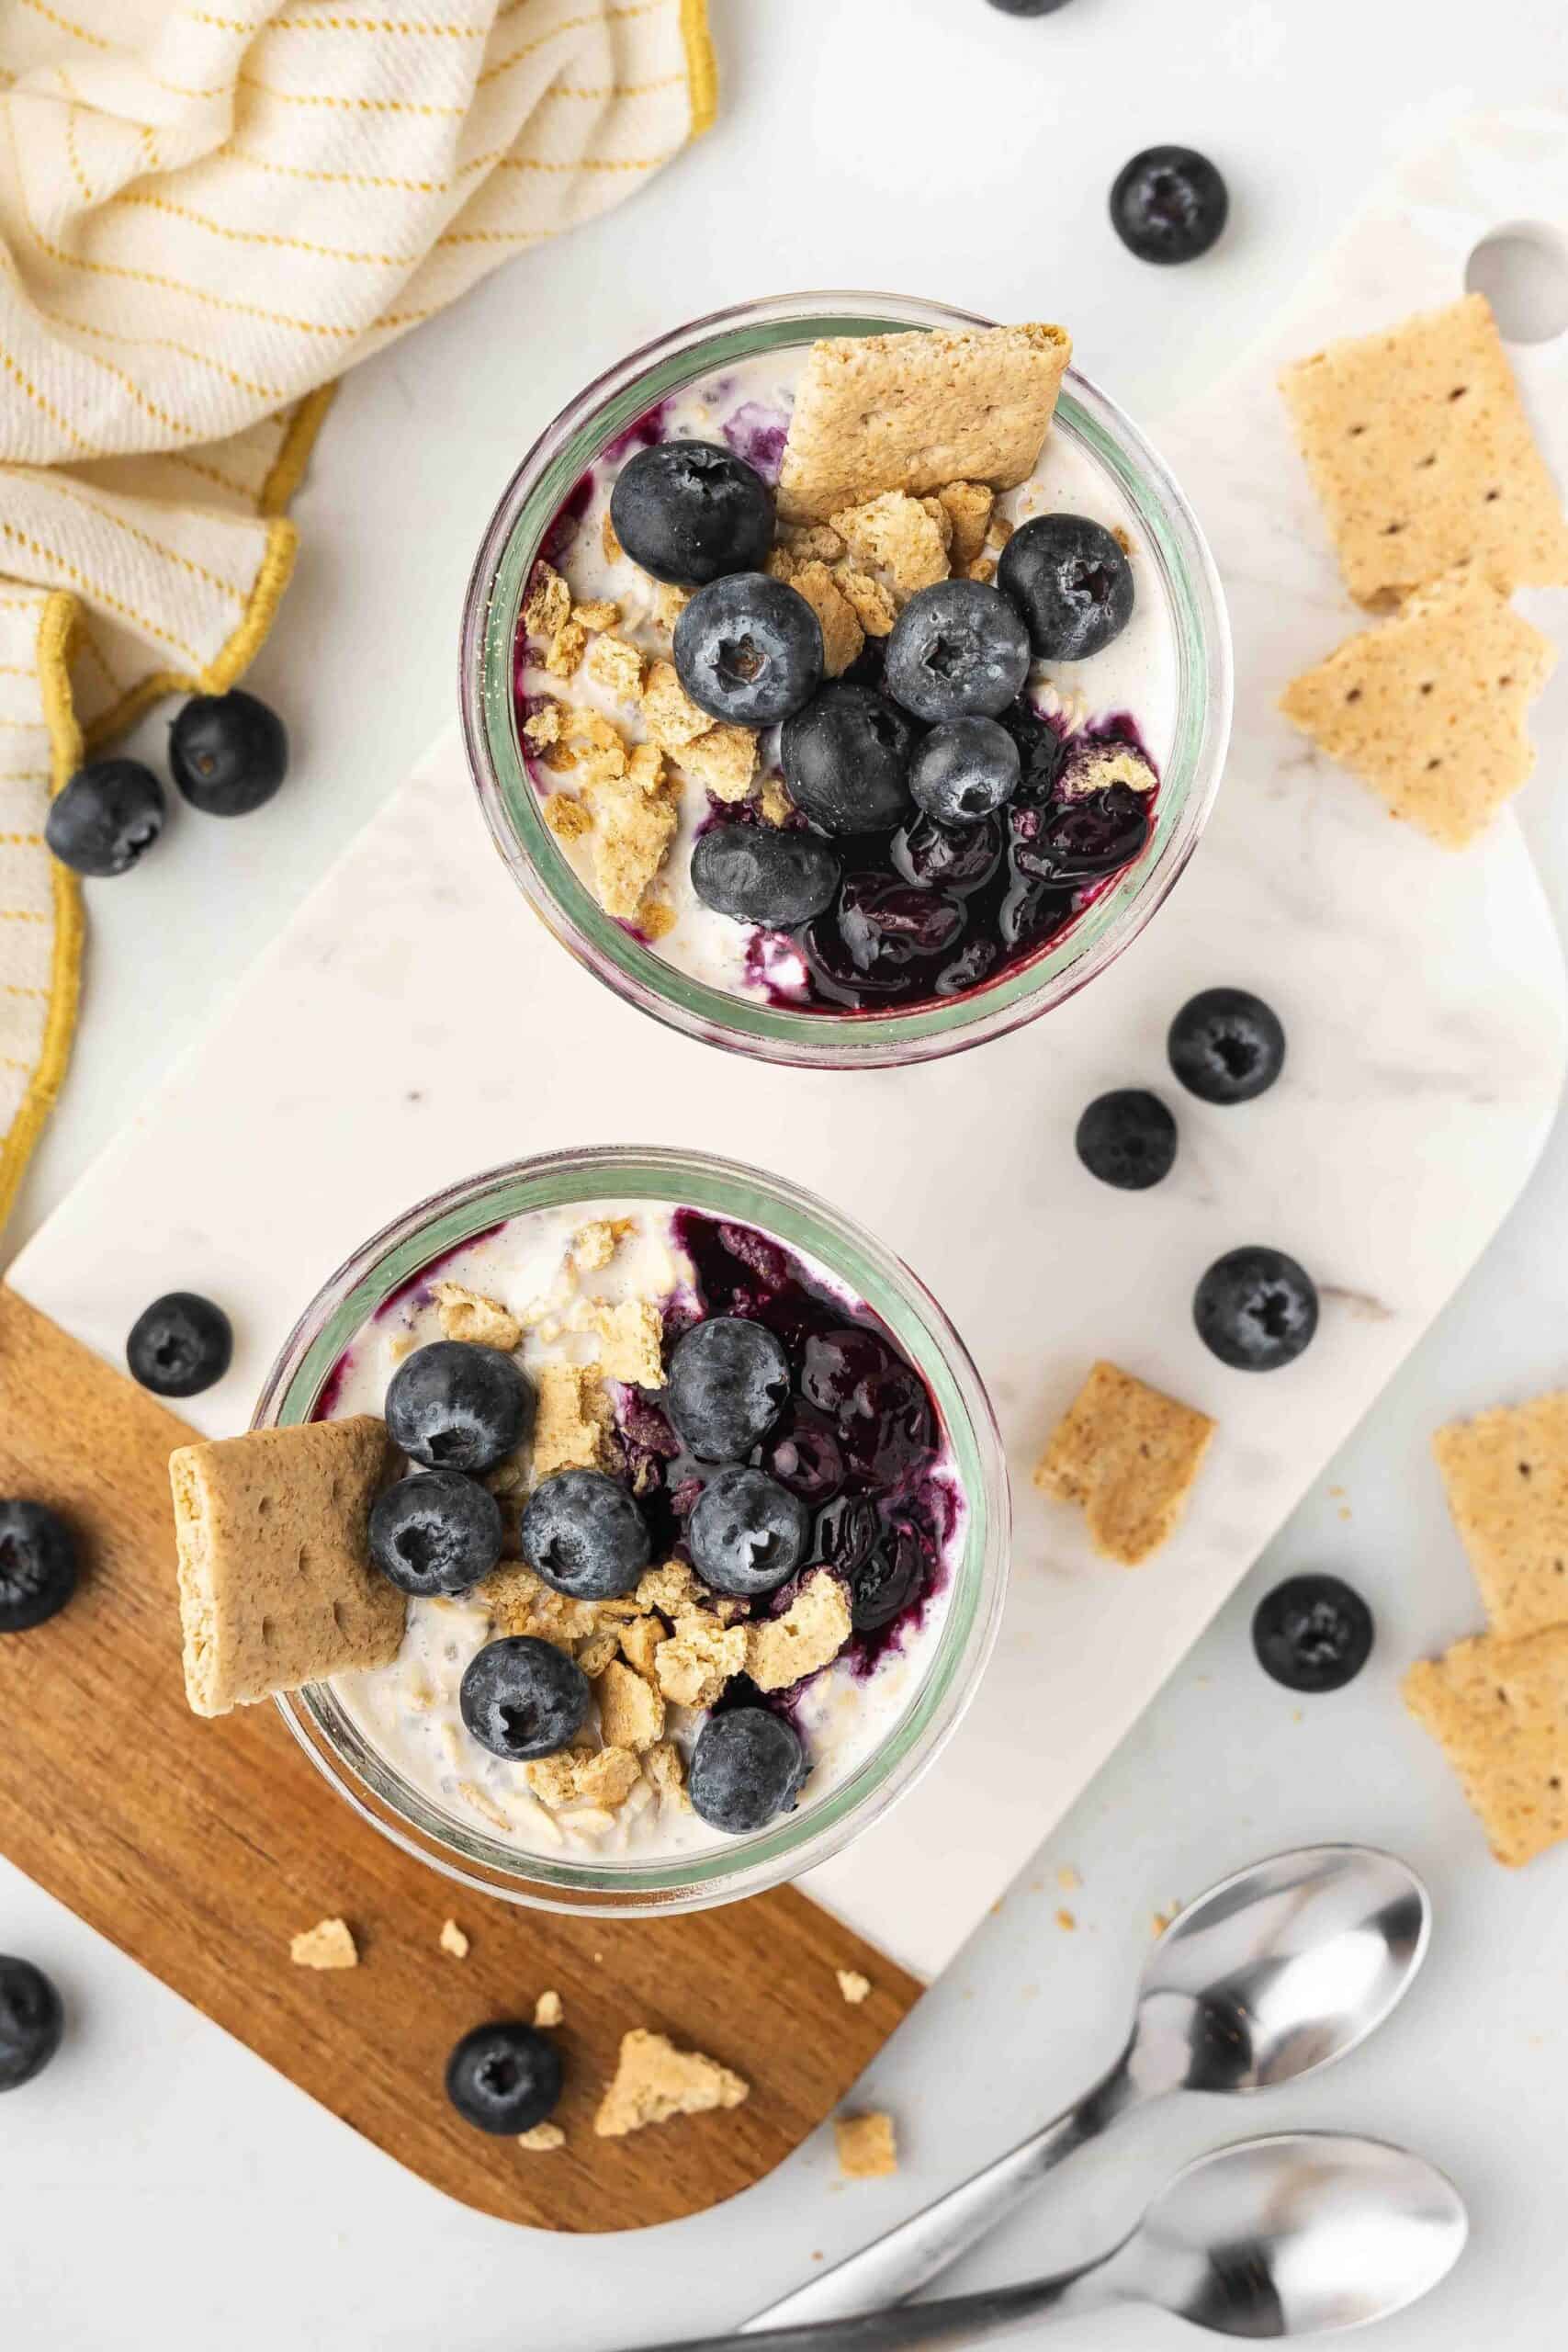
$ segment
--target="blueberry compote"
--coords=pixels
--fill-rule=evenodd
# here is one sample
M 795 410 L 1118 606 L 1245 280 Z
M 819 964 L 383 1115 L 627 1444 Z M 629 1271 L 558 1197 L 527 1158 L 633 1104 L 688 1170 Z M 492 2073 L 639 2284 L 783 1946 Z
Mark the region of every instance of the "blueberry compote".
M 944 1558 L 961 1510 L 937 1410 L 922 1378 L 874 1313 L 816 1283 L 799 1258 L 754 1227 L 682 1207 L 672 1215 L 672 1236 L 692 1267 L 692 1283 L 665 1309 L 667 1349 L 692 1325 L 712 1317 L 738 1317 L 761 1324 L 777 1336 L 788 1358 L 792 1393 L 777 1421 L 747 1458 L 806 1502 L 814 1516 L 808 1557 L 789 1583 L 751 1606 L 751 1615 L 783 1614 L 806 1579 L 826 1566 L 844 1582 L 850 1598 L 854 1636 L 843 1657 L 863 1678 L 918 1624 L 945 1580 Z M 655 1557 L 689 1557 L 685 1524 L 712 1471 L 685 1453 L 654 1391 L 624 1391 L 619 1420 L 633 1486 L 654 1536 Z M 739 1677 L 720 1703 L 789 1705 L 795 1693 L 763 1694 Z

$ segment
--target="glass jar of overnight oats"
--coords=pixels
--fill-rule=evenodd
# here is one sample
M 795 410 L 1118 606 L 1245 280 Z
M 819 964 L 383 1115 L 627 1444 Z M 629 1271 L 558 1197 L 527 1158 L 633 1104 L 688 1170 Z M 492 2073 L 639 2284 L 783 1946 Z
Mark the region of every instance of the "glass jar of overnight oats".
M 759 300 L 681 328 L 601 377 L 557 419 L 524 461 L 497 509 L 470 578 L 463 623 L 461 684 L 468 757 L 491 833 L 520 888 L 558 939 L 607 984 L 645 1012 L 703 1039 L 779 1062 L 844 1068 L 897 1065 L 944 1055 L 1009 1031 L 1067 998 L 1115 958 L 1165 899 L 1195 847 L 1219 780 L 1231 722 L 1230 643 L 1222 594 L 1201 532 L 1176 484 L 1138 431 L 1090 381 L 1068 368 L 1034 476 L 998 500 L 993 549 L 1008 529 L 1047 511 L 1080 514 L 1113 531 L 1126 551 L 1137 594 L 1132 621 L 1093 661 L 1035 663 L 1026 692 L 1029 710 L 1067 745 L 1133 744 L 1158 779 L 1127 861 L 1082 888 L 1030 896 L 1026 876 L 1010 895 L 1010 856 L 980 879 L 959 873 L 948 894 L 968 892 L 969 929 L 930 990 L 840 988 L 829 963 L 807 959 L 788 935 L 754 930 L 699 902 L 687 873 L 694 838 L 727 810 L 687 774 L 655 926 L 609 914 L 594 891 L 590 842 L 562 837 L 543 813 L 566 762 L 523 733 L 546 695 L 617 714 L 587 676 L 551 677 L 522 616 L 542 562 L 561 572 L 576 606 L 615 613 L 615 634 L 651 660 L 669 655 L 671 606 L 605 532 L 612 484 L 629 457 L 661 439 L 708 439 L 776 476 L 795 383 L 815 341 L 989 323 L 941 306 L 885 295 L 831 293 Z M 916 840 L 912 863 L 895 842 L 890 875 L 850 873 L 850 886 L 875 897 L 887 883 L 932 881 Z M 777 735 L 761 739 L 761 804 L 765 809 Z M 918 889 L 898 889 L 894 921 L 927 910 Z
M 383 1835 L 467 1884 L 528 1905 L 621 1915 L 725 1903 L 799 1875 L 873 1824 L 932 1760 L 974 1695 L 999 1620 L 1009 1555 L 1010 1511 L 1005 1460 L 983 1385 L 957 1334 L 915 1276 L 865 1232 L 797 1188 L 744 1167 L 677 1152 L 624 1148 L 551 1155 L 484 1174 L 417 1206 L 367 1243 L 309 1306 L 267 1379 L 254 1427 L 381 1411 L 393 1372 L 427 1340 L 491 1334 L 495 1309 L 522 1330 L 514 1355 L 539 1403 L 532 1438 L 488 1475 L 508 1530 L 502 1562 L 472 1594 L 412 1600 L 400 1656 L 389 1666 L 311 1686 L 278 1700 L 286 1720 L 321 1772 Z M 685 1525 L 713 1466 L 687 1456 L 666 1412 L 665 1368 L 682 1334 L 726 1313 L 761 1322 L 780 1338 L 791 1363 L 791 1396 L 750 1459 L 807 1503 L 813 1532 L 800 1572 L 777 1591 L 741 1604 L 705 1589 L 691 1568 Z M 627 1734 L 612 1718 L 606 1680 L 570 1752 L 536 1766 L 500 1758 L 469 1735 L 458 1706 L 463 1673 L 486 1643 L 522 1630 L 561 1643 L 589 1672 L 627 1678 L 626 1658 L 639 1661 L 659 1719 Z M 564 1463 L 605 1469 L 635 1497 L 650 1532 L 650 1570 L 626 1598 L 585 1609 L 547 1588 L 519 1557 L 518 1516 L 537 1475 Z M 799 1738 L 806 1775 L 794 1805 L 749 1834 L 714 1828 L 692 1805 L 683 1783 L 703 1729 L 736 1705 L 770 1710 Z

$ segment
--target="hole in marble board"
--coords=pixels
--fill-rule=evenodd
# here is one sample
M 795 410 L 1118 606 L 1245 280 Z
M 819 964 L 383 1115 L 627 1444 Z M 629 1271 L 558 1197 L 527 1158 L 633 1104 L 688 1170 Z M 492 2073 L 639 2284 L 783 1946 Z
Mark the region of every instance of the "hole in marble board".
M 1528 345 L 1550 342 L 1568 331 L 1568 243 L 1557 230 L 1544 223 L 1527 221 L 1509 223 L 1489 233 L 1472 250 L 1464 269 L 1465 290 L 1484 295 L 1492 308 L 1506 341 Z

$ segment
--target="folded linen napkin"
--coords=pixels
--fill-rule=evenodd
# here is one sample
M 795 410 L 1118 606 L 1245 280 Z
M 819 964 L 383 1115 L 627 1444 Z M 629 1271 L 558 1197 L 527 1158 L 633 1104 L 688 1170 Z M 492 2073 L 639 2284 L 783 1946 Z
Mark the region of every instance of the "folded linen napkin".
M 77 764 L 162 694 L 232 684 L 262 642 L 294 560 L 295 531 L 284 515 L 338 377 L 351 364 L 444 307 L 500 262 L 615 204 L 712 120 L 716 82 L 702 0 L 9 0 L 0 12 L 0 1221 L 62 1080 L 73 1028 L 83 928 L 76 879 L 51 859 L 41 838 L 48 799 Z

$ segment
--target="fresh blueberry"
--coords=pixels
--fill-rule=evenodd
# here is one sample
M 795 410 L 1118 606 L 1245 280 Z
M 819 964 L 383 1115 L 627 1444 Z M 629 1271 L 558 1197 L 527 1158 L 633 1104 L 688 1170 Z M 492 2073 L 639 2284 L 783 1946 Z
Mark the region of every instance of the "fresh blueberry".
M 491 1572 L 500 1558 L 504 1532 L 500 1503 L 486 1488 L 457 1471 L 439 1468 L 414 1474 L 386 1488 L 374 1502 L 369 1518 L 369 1549 L 376 1566 L 400 1589 L 414 1596 L 448 1595 L 468 1590 Z
M 406 1358 L 393 1374 L 385 1395 L 384 1416 L 389 1435 L 400 1450 L 423 1465 L 476 1474 L 491 1468 L 520 1443 L 533 1419 L 533 1387 L 513 1356 L 488 1346 L 455 1340 L 426 1343 Z
M 463 2037 L 451 2052 L 445 2084 L 450 2101 L 463 2120 L 480 2131 L 498 2136 L 516 2136 L 531 2130 L 552 2113 L 561 2096 L 563 2071 L 558 2050 L 547 2034 L 529 2024 L 502 2021 L 477 2027 Z
M 77 770 L 51 802 L 45 824 L 45 841 L 55 857 L 76 873 L 92 877 L 115 876 L 129 871 L 158 839 L 167 812 L 164 791 L 156 775 L 141 762 L 118 758 L 93 762 Z
M 694 1812 L 711 1826 L 732 1836 L 760 1829 L 795 1802 L 807 1773 L 807 1760 L 800 1736 L 784 1718 L 760 1707 L 736 1707 L 711 1718 L 700 1733 L 692 1756 L 687 1790 Z
M 852 1624 L 858 1633 L 880 1632 L 916 1602 L 925 1587 L 931 1564 L 928 1546 L 915 1528 L 901 1521 L 884 1543 L 852 1573 L 850 1579 Z
M 464 1673 L 459 1690 L 459 1710 L 467 1730 L 485 1749 L 507 1761 L 523 1762 L 557 1753 L 573 1739 L 587 1718 L 592 1697 L 587 1679 L 572 1658 L 550 1643 L 530 1636 L 508 1636 L 490 1642 L 475 1653 Z
M 1154 1094 L 1141 1090 L 1119 1090 L 1096 1098 L 1082 1114 L 1076 1133 L 1076 1147 L 1081 1161 L 1093 1176 L 1118 1189 L 1139 1192 L 1160 1182 L 1174 1165 L 1179 1135 L 1173 1115 Z
M 30 1962 L 0 1954 L 0 2092 L 17 2088 L 41 2073 L 56 2054 L 63 2035 L 63 2010 L 58 1992 L 50 1978 Z
M 861 1326 L 845 1326 L 808 1336 L 803 1352 L 801 1388 L 807 1402 L 836 1422 L 844 1453 L 852 1469 L 870 1483 L 891 1485 L 929 1453 L 932 1442 L 931 1406 L 919 1374 L 879 1335 Z
M 790 1393 L 790 1363 L 779 1340 L 762 1325 L 736 1317 L 716 1317 L 701 1322 L 683 1334 L 671 1353 L 665 1405 L 672 1425 L 698 1461 L 720 1463 L 740 1460 L 767 1434 L 778 1419 Z
M 1232 1250 L 1211 1266 L 1199 1283 L 1194 1298 L 1194 1318 L 1201 1339 L 1222 1362 L 1237 1370 L 1266 1371 L 1284 1366 L 1302 1354 L 1314 1337 L 1318 1321 L 1318 1298 L 1313 1280 L 1294 1260 L 1271 1248 L 1253 1246 Z
M 288 732 L 276 713 L 258 698 L 237 688 L 220 696 L 198 696 L 186 703 L 173 723 L 170 737 L 170 767 L 175 782 L 188 803 L 205 813 L 220 817 L 236 817 L 250 813 L 273 798 L 285 778 L 288 755 Z
M 802 1499 L 759 1469 L 738 1465 L 721 1469 L 706 1483 L 688 1522 L 688 1539 L 693 1561 L 703 1579 L 716 1589 L 743 1599 L 771 1592 L 790 1577 L 806 1557 L 811 1529 L 810 1513 Z
M 1167 1046 L 1172 1070 L 1183 1085 L 1201 1101 L 1226 1106 L 1252 1100 L 1269 1089 L 1281 1073 L 1286 1049 L 1285 1033 L 1276 1013 L 1258 997 L 1239 989 L 1215 988 L 1202 991 L 1181 1008 L 1170 1025 Z
M 1252 1622 L 1252 1639 L 1258 1661 L 1273 1679 L 1293 1691 L 1316 1694 L 1338 1690 L 1355 1678 L 1366 1663 L 1374 1643 L 1373 1615 L 1362 1597 L 1342 1580 L 1327 1574 L 1304 1574 L 1286 1579 L 1259 1601 Z
M 931 888 L 905 884 L 893 876 L 871 872 L 852 876 L 843 887 L 837 912 L 838 929 L 858 976 L 886 979 L 901 976 L 911 967 L 945 955 L 963 933 L 966 918 L 961 902 Z
M 1022 616 L 1034 653 L 1055 661 L 1082 661 L 1100 652 L 1122 633 L 1131 617 L 1134 601 L 1134 577 L 1126 555 L 1112 533 L 1100 523 L 1080 515 L 1058 512 L 1034 517 L 1013 533 L 998 561 L 998 587 Z
M 1140 259 L 1156 264 L 1178 264 L 1201 256 L 1216 243 L 1226 225 L 1229 195 L 1224 178 L 1213 163 L 1199 152 L 1174 144 L 1144 150 L 1124 165 L 1111 187 L 1110 208 L 1112 225 L 1123 243 Z
M 773 499 L 767 484 L 752 466 L 729 449 L 702 441 L 678 439 L 641 450 L 624 465 L 615 482 L 610 500 L 610 519 L 623 549 L 640 568 L 660 581 L 694 590 L 729 573 L 760 571 L 773 541 Z
M 811 1558 L 828 1566 L 848 1578 L 868 1560 L 881 1537 L 881 1521 L 875 1504 L 864 1495 L 840 1495 L 818 1513 L 812 1537 Z
M 906 881 L 926 889 L 943 890 L 960 898 L 984 887 L 996 874 L 1004 849 L 1001 823 L 991 818 L 952 827 L 931 816 L 919 812 L 897 832 L 889 844 L 888 856 L 894 871 Z
M 826 908 L 836 894 L 840 876 L 840 861 L 823 839 L 812 833 L 739 822 L 716 824 L 698 837 L 691 857 L 691 876 L 695 894 L 705 904 L 735 920 L 779 930 L 792 930 Z
M 702 709 L 718 720 L 757 729 L 783 720 L 807 704 L 823 681 L 824 655 L 821 627 L 813 609 L 794 588 L 759 571 L 730 574 L 699 589 L 681 613 L 673 635 L 673 662 L 684 691 Z
M 24 1499 L 0 1500 L 0 1634 L 23 1632 L 48 1621 L 67 1604 L 75 1590 L 79 1572 L 74 1540 L 62 1520 L 45 1505 Z
M 520 1519 L 523 1557 L 549 1586 L 580 1600 L 600 1600 L 622 1596 L 633 1589 L 652 1557 L 649 1530 L 635 1499 L 624 1486 L 599 1471 L 569 1468 L 546 1477 L 530 1497 Z
M 128 1337 L 126 1350 L 129 1369 L 138 1382 L 159 1396 L 183 1398 L 201 1393 L 220 1379 L 229 1369 L 232 1352 L 232 1329 L 224 1310 L 199 1295 L 176 1292 L 159 1298 L 138 1317 Z
M 1076 889 L 1115 872 L 1137 856 L 1146 842 L 1151 817 L 1146 795 L 1119 782 L 1075 797 L 1051 802 L 1041 808 L 1027 803 L 1010 808 L 1008 819 L 1011 854 L 1016 870 L 1058 888 Z
M 842 1452 L 830 1423 L 807 1407 L 797 1407 L 791 1415 L 787 1429 L 773 1437 L 763 1451 L 761 1466 L 774 1478 L 810 1505 L 818 1506 L 840 1491 L 846 1476 Z
M 840 680 L 830 683 L 785 725 L 781 741 L 781 763 L 792 800 L 811 822 L 829 833 L 842 835 L 887 831 L 911 813 L 907 777 L 916 734 L 905 714 L 872 687 Z
M 942 722 L 966 716 L 997 716 L 1016 699 L 1027 676 L 1031 658 L 1028 635 L 1017 610 L 995 586 L 962 579 L 942 582 L 916 593 L 899 616 L 888 639 L 886 667 L 886 691 L 907 710 L 926 722 Z
M 933 728 L 916 751 L 909 772 L 909 788 L 916 804 L 931 818 L 953 826 L 968 826 L 999 809 L 1016 792 L 1021 775 L 1020 751 L 1012 736 L 992 718 L 970 717 L 947 721 Z

